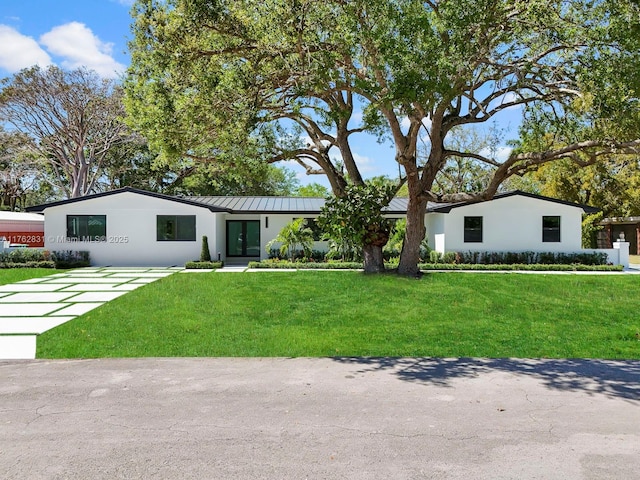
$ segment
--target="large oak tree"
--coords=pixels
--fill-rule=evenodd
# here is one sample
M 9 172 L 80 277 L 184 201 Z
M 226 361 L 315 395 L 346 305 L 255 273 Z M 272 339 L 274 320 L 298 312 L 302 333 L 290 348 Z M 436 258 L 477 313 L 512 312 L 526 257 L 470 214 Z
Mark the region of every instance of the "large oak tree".
M 424 217 L 428 201 L 490 200 L 504 181 L 555 160 L 567 159 L 581 166 L 595 163 L 601 155 L 635 152 L 639 145 L 640 41 L 640 7 L 632 0 L 328 0 L 320 3 L 310 0 L 138 0 L 134 6 L 132 61 L 127 84 L 130 113 L 141 130 L 166 151 L 214 160 L 223 157 L 227 145 L 236 148 L 246 139 L 265 139 L 262 161 L 295 160 L 310 173 L 325 173 L 336 196 L 345 196 L 348 184 L 367 187 L 353 150 L 353 136 L 366 132 L 390 139 L 396 150 L 390 161 L 400 165 L 409 195 L 406 235 L 398 271 L 404 274 L 418 274 L 419 245 L 425 234 Z M 517 107 L 524 114 L 520 143 L 507 159 L 449 148 L 446 140 L 454 129 L 492 121 L 503 112 Z M 436 180 L 451 158 L 465 158 L 482 166 L 483 173 L 490 172 L 481 192 L 437 193 Z M 423 158 L 417 153 L 421 138 L 427 138 L 428 152 Z

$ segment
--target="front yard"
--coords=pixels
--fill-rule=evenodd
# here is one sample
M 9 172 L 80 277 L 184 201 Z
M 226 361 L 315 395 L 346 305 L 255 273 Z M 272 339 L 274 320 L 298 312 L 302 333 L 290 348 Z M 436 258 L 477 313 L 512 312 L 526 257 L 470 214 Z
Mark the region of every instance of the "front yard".
M 33 278 L 36 278 L 51 275 L 59 272 L 59 270 L 44 268 L 12 268 L 10 269 L 0 269 L 0 285 L 4 285 L 14 283 Z
M 172 356 L 418 356 L 459 357 L 640 358 L 640 343 L 636 334 L 640 329 L 640 318 L 636 315 L 640 284 L 636 276 L 455 273 L 429 273 L 419 280 L 399 278 L 391 275 L 367 276 L 357 272 L 300 272 L 288 272 L 176 274 L 134 291 L 40 336 L 38 340 L 37 358 L 70 358 Z

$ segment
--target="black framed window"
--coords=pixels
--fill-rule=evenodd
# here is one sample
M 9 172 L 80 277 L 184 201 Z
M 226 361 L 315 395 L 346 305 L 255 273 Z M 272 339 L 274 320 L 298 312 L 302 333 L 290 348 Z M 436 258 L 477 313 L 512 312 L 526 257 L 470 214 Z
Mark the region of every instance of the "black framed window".
M 106 215 L 67 215 L 67 238 L 79 241 L 106 241 Z
M 196 241 L 196 219 L 195 215 L 157 215 L 157 241 Z
M 464 216 L 464 243 L 479 243 L 483 241 L 483 217 L 479 216 Z
M 543 216 L 542 223 L 542 242 L 561 242 L 560 229 L 560 225 L 561 223 L 560 216 Z

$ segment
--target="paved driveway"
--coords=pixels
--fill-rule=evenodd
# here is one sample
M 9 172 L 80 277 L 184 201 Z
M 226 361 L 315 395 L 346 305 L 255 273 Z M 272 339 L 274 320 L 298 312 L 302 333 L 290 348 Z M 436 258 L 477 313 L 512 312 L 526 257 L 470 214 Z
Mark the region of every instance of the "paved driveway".
M 528 480 L 539 479 L 587 480 L 602 479 L 631 480 L 640 477 L 640 362 L 441 359 L 206 359 L 114 359 L 62 361 L 0 361 L 0 470 L 3 479 L 347 479 L 351 480 L 392 479 Z
M 37 335 L 64 323 L 128 292 L 183 269 L 135 268 L 84 268 L 44 277 L 29 279 L 14 284 L 0 285 L 0 359 L 35 359 Z

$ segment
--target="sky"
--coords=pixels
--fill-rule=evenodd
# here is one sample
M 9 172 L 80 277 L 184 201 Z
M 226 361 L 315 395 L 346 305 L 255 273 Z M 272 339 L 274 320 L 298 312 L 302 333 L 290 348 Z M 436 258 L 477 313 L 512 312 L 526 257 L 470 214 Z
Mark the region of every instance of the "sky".
M 131 38 L 130 27 L 131 22 L 130 11 L 133 0 L 0 0 L 0 78 L 6 77 L 22 69 L 36 64 L 43 67 L 53 64 L 66 69 L 73 69 L 84 66 L 107 78 L 117 78 L 123 74 L 130 60 L 127 50 L 127 41 Z M 353 138 L 354 153 L 363 176 L 387 175 L 397 179 L 398 167 L 394 159 L 394 151 L 391 145 L 378 143 L 375 138 L 367 135 L 359 135 Z M 507 129 L 505 140 L 514 137 L 517 131 L 519 113 L 511 110 L 498 118 L 501 127 Z M 328 186 L 328 182 L 321 176 L 307 176 L 294 162 L 288 162 L 287 166 L 296 172 L 302 185 L 315 182 Z M 509 152 L 508 147 L 502 147 L 501 154 L 505 157 Z

